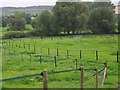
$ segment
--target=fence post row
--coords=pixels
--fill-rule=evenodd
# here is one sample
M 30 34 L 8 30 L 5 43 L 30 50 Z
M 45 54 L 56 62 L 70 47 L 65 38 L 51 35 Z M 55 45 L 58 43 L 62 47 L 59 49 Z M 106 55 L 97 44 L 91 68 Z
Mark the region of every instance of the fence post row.
M 43 75 L 43 88 L 44 90 L 48 90 L 48 73 L 45 69 L 42 73 Z

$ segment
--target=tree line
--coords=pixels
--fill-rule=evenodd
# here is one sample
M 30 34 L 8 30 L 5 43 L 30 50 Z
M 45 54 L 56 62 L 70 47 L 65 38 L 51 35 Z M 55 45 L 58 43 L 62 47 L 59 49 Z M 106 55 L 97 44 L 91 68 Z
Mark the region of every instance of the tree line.
M 31 24 L 34 29 L 31 33 L 34 33 L 34 35 L 43 36 L 57 35 L 66 34 L 77 34 L 92 33 L 105 34 L 114 33 L 118 33 L 117 28 L 117 17 L 114 13 L 114 10 L 115 6 L 109 2 L 57 2 L 52 11 L 53 12 L 43 11 L 43 12 L 39 14 L 34 16 L 29 14 L 22 13 L 18 13 L 18 12 L 13 15 L 9 16 L 6 20 L 5 16 L 2 17 L 2 26 L 8 26 L 10 30 L 16 30 L 20 31 L 25 29 L 25 25 L 27 24 Z

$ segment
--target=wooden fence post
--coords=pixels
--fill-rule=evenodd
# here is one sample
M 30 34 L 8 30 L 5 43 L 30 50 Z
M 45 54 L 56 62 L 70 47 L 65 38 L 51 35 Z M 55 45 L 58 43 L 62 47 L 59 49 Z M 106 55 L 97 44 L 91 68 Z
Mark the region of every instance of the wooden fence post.
M 48 55 L 50 55 L 50 49 L 48 47 Z
M 117 53 L 117 62 L 118 64 L 119 55 L 118 50 Z
M 96 51 L 96 60 L 98 60 L 98 51 Z
M 57 47 L 56 54 L 58 56 L 59 56 L 59 52 Z
M 82 53 L 80 49 L 80 60 L 82 57 Z
M 67 49 L 67 58 L 69 58 L 69 51 Z
M 43 88 L 44 90 L 48 90 L 48 73 L 45 69 L 43 72 Z
M 98 69 L 97 68 L 95 69 L 96 73 L 96 88 L 98 88 Z
M 84 70 L 82 66 L 80 69 L 80 86 L 81 90 L 83 90 L 83 80 Z
M 42 56 L 40 54 L 40 63 L 42 63 Z
M 54 59 L 55 67 L 57 67 L 56 55 L 55 57 L 54 55 Z
M 106 69 L 106 76 L 105 76 L 107 79 L 107 63 L 108 62 L 104 63 L 104 65 Z

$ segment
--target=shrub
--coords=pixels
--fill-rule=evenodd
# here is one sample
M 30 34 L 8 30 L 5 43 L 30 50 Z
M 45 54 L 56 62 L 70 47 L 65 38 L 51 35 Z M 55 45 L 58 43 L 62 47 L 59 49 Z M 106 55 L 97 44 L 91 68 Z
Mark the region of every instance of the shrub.
M 21 38 L 25 37 L 25 33 L 20 31 L 11 31 L 13 32 L 9 32 L 5 34 L 4 33 L 3 39 L 7 39 L 16 38 Z

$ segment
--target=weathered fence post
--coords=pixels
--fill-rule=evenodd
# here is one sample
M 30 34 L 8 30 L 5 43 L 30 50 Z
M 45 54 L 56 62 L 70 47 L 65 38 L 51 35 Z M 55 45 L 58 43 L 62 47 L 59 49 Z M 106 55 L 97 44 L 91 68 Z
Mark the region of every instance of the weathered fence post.
M 80 49 L 80 60 L 82 57 L 82 53 Z
M 105 61 L 104 66 L 106 70 L 106 76 L 105 76 L 107 79 L 107 61 L 106 63 Z
M 69 51 L 67 49 L 67 58 L 69 58 Z
M 45 69 L 43 72 L 43 88 L 44 90 L 48 90 L 48 73 Z
M 40 63 L 42 63 L 42 56 L 40 54 Z
M 84 70 L 82 66 L 80 69 L 80 77 L 81 75 L 80 80 L 80 86 L 81 90 L 83 90 L 83 80 Z
M 40 52 L 42 55 L 42 49 L 41 47 Z
M 56 54 L 58 56 L 59 56 L 59 52 L 57 47 Z
M 50 49 L 48 47 L 48 55 L 50 55 Z
M 76 63 L 76 70 L 78 68 L 77 59 L 75 59 Z
M 54 55 L 54 59 L 55 67 L 57 67 L 56 55 L 55 57 Z
M 96 88 L 98 88 L 98 69 L 97 68 L 95 69 L 96 73 Z
M 117 53 L 117 62 L 118 64 L 119 55 L 118 50 Z
M 98 60 L 98 51 L 96 51 L 96 60 Z

